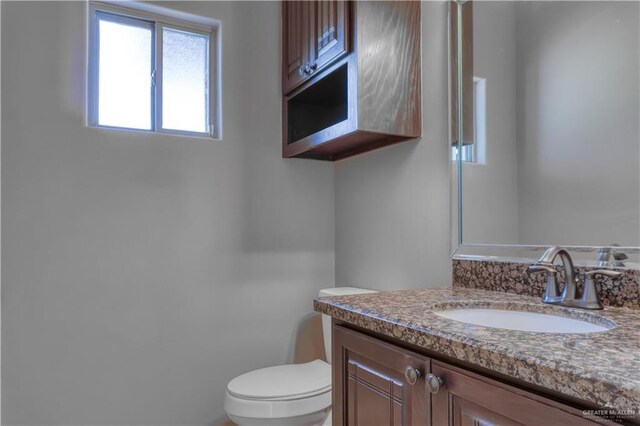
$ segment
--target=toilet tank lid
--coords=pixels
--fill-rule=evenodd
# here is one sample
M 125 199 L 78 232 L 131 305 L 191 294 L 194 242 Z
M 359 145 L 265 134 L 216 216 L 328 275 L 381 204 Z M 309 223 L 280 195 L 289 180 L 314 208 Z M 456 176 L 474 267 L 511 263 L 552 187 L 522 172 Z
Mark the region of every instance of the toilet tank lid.
M 349 295 L 371 293 L 377 293 L 377 291 L 367 289 L 352 287 L 336 287 L 334 288 L 328 288 L 320 290 L 319 295 L 320 297 Z

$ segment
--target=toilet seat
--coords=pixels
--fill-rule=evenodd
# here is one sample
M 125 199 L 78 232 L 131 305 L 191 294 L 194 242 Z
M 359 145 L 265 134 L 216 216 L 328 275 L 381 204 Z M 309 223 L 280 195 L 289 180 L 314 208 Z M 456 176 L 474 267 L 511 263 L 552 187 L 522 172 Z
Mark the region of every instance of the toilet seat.
M 266 419 L 278 418 L 282 419 L 287 418 L 292 418 L 314 413 L 328 412 L 331 406 L 331 392 L 330 390 L 325 393 L 310 397 L 296 400 L 276 401 L 267 401 L 244 399 L 235 397 L 227 393 L 224 406 L 225 411 L 232 420 L 236 417 L 243 418 Z
M 227 392 L 231 395 L 242 399 L 263 400 L 275 400 L 279 401 L 309 397 L 323 393 L 331 389 L 331 365 L 318 359 L 307 363 L 299 364 L 282 365 L 255 370 L 236 377 L 227 385 Z
M 245 418 L 286 418 L 329 410 L 331 405 L 331 365 L 319 359 L 308 363 L 285 365 L 265 368 L 249 372 L 235 378 L 228 384 L 225 402 L 225 410 L 231 416 L 237 416 Z

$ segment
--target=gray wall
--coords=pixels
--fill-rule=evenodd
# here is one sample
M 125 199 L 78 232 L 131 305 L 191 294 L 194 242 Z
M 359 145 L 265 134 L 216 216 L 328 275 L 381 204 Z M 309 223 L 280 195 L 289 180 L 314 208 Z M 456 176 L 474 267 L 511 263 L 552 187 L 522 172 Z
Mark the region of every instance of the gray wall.
M 481 244 L 604 245 L 614 242 L 629 246 L 640 246 L 640 129 L 637 124 L 640 111 L 639 3 L 635 2 L 548 2 L 488 2 L 474 2 L 474 75 L 487 78 L 487 163 L 463 165 L 464 242 Z
M 463 238 L 464 243 L 481 243 L 508 244 L 517 243 L 518 231 L 518 185 L 516 129 L 516 40 L 514 36 L 516 29 L 515 5 L 511 2 L 499 1 L 481 1 L 473 3 L 474 77 L 486 78 L 486 137 L 485 160 L 483 164 L 467 163 L 463 164 L 463 219 L 464 223 Z
M 208 2 L 162 4 L 223 20 L 223 99 L 225 138 L 222 142 L 166 136 L 107 131 L 84 127 L 84 45 L 85 9 L 83 2 L 2 2 L 2 209 L 3 222 L 2 355 L 2 424 L 210 424 L 223 415 L 222 405 L 226 382 L 243 371 L 290 361 L 292 341 L 298 322 L 312 310 L 311 300 L 320 288 L 334 286 L 334 229 L 333 166 L 323 162 L 280 159 L 280 49 L 280 3 Z
M 166 136 L 110 132 L 84 127 L 83 55 L 85 15 L 82 3 L 2 3 L 2 102 L 3 278 L 3 423 L 13 424 L 208 424 L 221 418 L 225 383 L 244 371 L 291 360 L 291 340 L 298 322 L 311 310 L 310 301 L 320 288 L 334 284 L 386 289 L 450 284 L 447 5 L 443 2 L 423 3 L 423 139 L 329 165 L 313 161 L 280 159 L 279 26 L 279 3 L 210 2 L 162 4 L 223 20 L 224 142 L 215 142 Z
M 640 112 L 640 31 L 640 2 L 530 2 L 517 4 L 518 76 L 518 143 L 519 243 L 526 244 L 604 245 L 614 242 L 630 246 L 640 246 L 640 129 L 638 123 Z
M 339 162 L 335 166 L 336 281 L 337 285 L 353 285 L 376 289 L 390 289 L 449 285 L 451 281 L 450 258 L 449 199 L 448 92 L 447 2 L 422 2 L 422 32 L 423 137 L 420 141 L 405 143 Z

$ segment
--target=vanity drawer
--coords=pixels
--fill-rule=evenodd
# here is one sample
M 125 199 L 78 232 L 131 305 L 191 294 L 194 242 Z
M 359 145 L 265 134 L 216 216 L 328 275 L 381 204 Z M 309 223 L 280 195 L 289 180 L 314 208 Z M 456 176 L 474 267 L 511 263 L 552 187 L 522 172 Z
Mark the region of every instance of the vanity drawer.
M 503 426 L 528 425 L 534 426 L 549 425 L 576 426 L 593 426 L 599 424 L 615 424 L 601 419 L 591 419 L 584 416 L 582 411 L 496 381 L 491 379 L 435 360 L 432 364 L 432 373 L 441 382 L 441 386 L 432 396 L 431 403 L 433 426 L 460 425 L 499 425 Z

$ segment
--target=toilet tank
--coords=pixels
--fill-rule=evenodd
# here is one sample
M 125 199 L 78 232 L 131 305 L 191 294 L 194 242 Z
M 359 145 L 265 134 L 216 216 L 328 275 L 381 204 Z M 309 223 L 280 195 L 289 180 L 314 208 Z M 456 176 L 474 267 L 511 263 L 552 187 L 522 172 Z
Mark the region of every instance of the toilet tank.
M 376 293 L 377 291 L 353 287 L 336 287 L 334 288 L 329 288 L 320 290 L 319 295 L 320 297 L 352 295 L 357 294 L 372 293 Z M 326 358 L 327 362 L 331 364 L 331 317 L 323 314 L 322 317 L 322 323 L 324 343 Z

